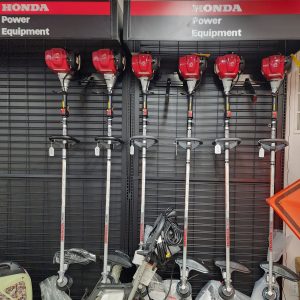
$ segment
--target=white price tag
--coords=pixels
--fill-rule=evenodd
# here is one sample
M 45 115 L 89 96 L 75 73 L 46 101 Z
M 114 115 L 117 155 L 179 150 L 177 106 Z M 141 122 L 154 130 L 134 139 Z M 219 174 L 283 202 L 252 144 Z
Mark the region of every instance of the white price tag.
M 221 155 L 222 149 L 222 148 L 220 144 L 216 144 L 215 147 L 215 154 L 219 155 L 220 153 Z
M 264 158 L 265 155 L 265 151 L 263 147 L 262 146 L 259 150 L 259 158 Z
M 54 148 L 52 145 L 49 147 L 49 155 L 50 157 L 54 157 L 55 153 Z
M 100 155 L 100 148 L 98 144 L 95 148 L 95 156 L 99 157 Z
M 130 155 L 134 155 L 134 145 L 132 145 L 134 144 L 130 145 Z

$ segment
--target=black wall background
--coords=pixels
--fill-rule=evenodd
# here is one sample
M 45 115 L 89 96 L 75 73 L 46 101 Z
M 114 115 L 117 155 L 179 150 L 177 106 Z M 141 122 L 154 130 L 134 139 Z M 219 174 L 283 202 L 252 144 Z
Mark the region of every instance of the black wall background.
M 49 47 L 65 47 L 80 51 L 83 58 L 82 73 L 72 83 L 69 90 L 70 115 L 69 120 L 69 134 L 81 139 L 81 143 L 69 151 L 67 207 L 66 212 L 66 247 L 81 247 L 99 255 L 103 252 L 103 224 L 106 165 L 104 155 L 100 158 L 94 157 L 94 136 L 106 134 L 105 97 L 105 86 L 102 79 L 88 82 L 87 77 L 94 71 L 91 65 L 91 52 L 102 47 L 117 47 L 112 44 L 95 41 L 67 41 L 1 40 L 0 45 L 0 197 L 0 259 L 17 261 L 27 269 L 33 281 L 35 299 L 40 299 L 38 284 L 44 278 L 57 272 L 58 265 L 52 265 L 52 257 L 59 248 L 61 169 L 59 148 L 54 158 L 48 158 L 48 136 L 61 133 L 59 108 L 61 96 L 52 92 L 60 89 L 58 78 L 45 67 L 44 52 Z M 224 256 L 223 155 L 215 157 L 211 142 L 218 137 L 223 137 L 223 102 L 222 85 L 213 73 L 213 61 L 216 56 L 232 51 L 244 56 L 246 60 L 246 73 L 252 73 L 260 81 L 260 61 L 263 56 L 280 52 L 286 54 L 297 49 L 300 43 L 283 41 L 215 42 L 198 43 L 194 42 L 145 42 L 133 42 L 128 45 L 131 51 L 150 51 L 161 59 L 161 77 L 150 86 L 152 94 L 149 98 L 149 134 L 159 137 L 159 144 L 148 151 L 146 202 L 146 223 L 152 223 L 161 210 L 171 206 L 177 209 L 181 225 L 183 220 L 184 194 L 185 154 L 181 150 L 175 158 L 174 138 L 185 136 L 186 122 L 186 101 L 181 84 L 173 82 L 168 107 L 164 99 L 166 80 L 176 70 L 179 55 L 197 52 L 212 53 L 208 69 L 195 96 L 195 109 L 193 135 L 202 139 L 205 144 L 192 154 L 189 255 L 205 260 L 212 269 L 212 275 L 200 275 L 192 279 L 195 294 L 210 277 L 220 279 L 220 273 L 213 267 L 212 258 Z M 254 281 L 262 274 L 257 264 L 266 258 L 268 208 L 265 201 L 269 191 L 269 173 L 268 154 L 263 161 L 258 158 L 257 140 L 269 137 L 271 101 L 268 84 L 262 84 L 257 91 L 259 95 L 256 105 L 246 96 L 232 97 L 231 135 L 243 139 L 243 144 L 231 153 L 232 258 L 246 264 L 253 272 L 249 275 L 238 275 L 233 277 L 235 286 L 242 291 L 250 294 Z M 123 148 L 113 151 L 110 249 L 121 249 L 132 255 L 137 245 L 139 210 L 139 155 L 130 158 L 127 143 Z M 139 83 L 131 74 L 129 66 L 114 90 L 114 134 L 126 141 L 141 129 L 140 109 L 141 97 Z M 91 288 L 100 275 L 101 267 L 98 263 L 84 267 L 72 265 L 70 272 L 75 282 L 71 294 L 73 299 L 80 299 L 85 287 Z M 282 186 L 282 156 L 278 155 L 277 190 Z M 280 101 L 280 120 L 284 119 L 284 101 Z M 278 132 L 279 138 L 285 134 L 282 120 Z M 280 96 L 281 100 L 286 100 L 284 87 Z M 124 274 L 124 280 L 130 280 L 130 272 Z M 246 92 L 239 88 L 235 93 Z M 163 274 L 168 275 L 168 268 Z

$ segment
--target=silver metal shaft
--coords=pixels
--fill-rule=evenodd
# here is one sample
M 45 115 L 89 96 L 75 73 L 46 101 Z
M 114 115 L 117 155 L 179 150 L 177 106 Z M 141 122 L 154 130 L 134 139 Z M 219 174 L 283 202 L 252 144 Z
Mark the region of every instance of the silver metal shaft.
M 184 220 L 184 232 L 183 253 L 182 273 L 181 282 L 181 287 L 183 290 L 186 288 L 187 280 L 187 272 L 186 268 L 187 264 L 187 254 L 188 248 L 187 250 L 188 238 L 188 226 L 189 208 L 189 204 L 190 182 L 190 168 L 191 146 L 191 142 L 187 142 L 186 159 L 186 166 L 185 195 L 185 199 Z M 192 129 L 192 120 L 188 118 L 187 133 L 187 137 L 191 139 Z
M 270 295 L 272 295 L 274 291 L 273 290 L 273 242 L 274 220 L 274 211 L 272 207 L 270 205 L 269 214 L 269 267 L 268 289 L 269 296 Z M 270 155 L 270 197 L 274 196 L 275 190 L 275 150 L 271 150 Z M 273 119 L 271 125 L 271 139 L 275 139 L 276 137 L 276 129 L 277 123 L 275 119 Z M 274 149 L 275 145 L 276 144 L 272 143 L 272 149 Z
M 58 282 L 61 283 L 63 282 L 65 271 L 64 260 L 65 238 L 65 218 L 66 196 L 66 187 L 67 165 L 67 141 L 63 139 L 62 158 L 62 178 L 61 199 L 61 212 L 60 245 L 60 266 L 58 274 L 59 274 Z M 64 116 L 62 119 L 62 132 L 63 136 L 67 136 L 67 117 Z
M 225 146 L 225 230 L 226 252 L 226 272 L 225 285 L 228 292 L 231 292 L 232 287 L 231 284 L 231 280 L 230 259 L 230 183 L 229 162 L 229 153 L 228 144 L 226 141 Z M 229 138 L 229 119 L 225 119 L 225 138 Z
M 108 140 L 107 159 L 107 164 L 106 185 L 106 193 L 105 214 L 105 218 L 104 239 L 104 249 L 103 270 L 102 275 L 103 279 L 103 283 L 106 283 L 107 281 L 108 272 L 107 268 L 108 262 L 108 253 L 109 233 L 109 229 L 110 207 L 110 197 L 111 175 L 111 142 L 112 141 Z M 108 116 L 108 137 L 112 137 L 112 118 Z
M 142 169 L 141 188 L 141 205 L 140 224 L 140 244 L 139 242 L 140 249 L 144 243 L 144 230 L 145 210 L 145 199 L 146 179 L 146 162 L 147 144 L 147 140 L 143 138 L 142 157 Z M 147 136 L 147 118 L 143 116 L 143 136 Z

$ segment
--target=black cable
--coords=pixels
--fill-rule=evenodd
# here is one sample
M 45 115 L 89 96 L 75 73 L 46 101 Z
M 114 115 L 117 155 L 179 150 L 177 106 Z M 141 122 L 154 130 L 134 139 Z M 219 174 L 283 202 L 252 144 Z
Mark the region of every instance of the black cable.
M 154 300 L 150 297 L 149 290 L 148 285 L 147 287 L 146 285 L 146 290 L 149 300 Z
M 233 91 L 232 90 L 238 82 L 240 77 L 241 72 L 239 72 L 237 78 L 233 84 L 232 84 L 230 89 L 229 92 Z
M 172 270 L 171 273 L 169 288 L 169 289 L 164 299 L 164 300 L 168 300 L 167 299 L 170 293 L 172 285 L 173 276 L 176 263 L 174 259 Z
M 170 215 L 173 211 L 173 209 L 167 209 L 166 214 L 165 212 L 166 221 L 164 231 L 164 235 L 165 233 L 164 239 L 165 243 L 169 246 L 175 246 L 181 244 L 182 240 L 182 232 L 178 225 L 176 221 L 176 217 L 170 217 Z

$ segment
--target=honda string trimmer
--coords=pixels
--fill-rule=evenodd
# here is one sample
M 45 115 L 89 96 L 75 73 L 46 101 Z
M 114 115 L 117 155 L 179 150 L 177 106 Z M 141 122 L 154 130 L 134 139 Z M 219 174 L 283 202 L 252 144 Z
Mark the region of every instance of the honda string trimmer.
M 114 255 L 108 255 L 110 209 L 111 179 L 111 164 L 112 150 L 116 147 L 123 143 L 122 139 L 112 136 L 112 125 L 113 113 L 112 96 L 113 88 L 116 82 L 118 75 L 125 69 L 125 58 L 120 54 L 114 54 L 112 50 L 108 49 L 101 49 L 96 51 L 92 55 L 93 65 L 98 72 L 103 75 L 106 83 L 108 94 L 108 99 L 106 112 L 107 118 L 107 136 L 99 136 L 95 138 L 97 145 L 95 149 L 95 155 L 100 157 L 100 148 L 107 149 L 107 164 L 106 187 L 105 217 L 104 236 L 103 273 L 102 274 L 101 283 L 113 283 L 118 282 L 120 275 L 121 267 L 117 270 L 112 265 L 112 258 L 116 255 L 126 256 L 117 251 Z M 124 266 L 127 267 L 131 266 L 129 259 L 127 257 L 128 263 Z
M 193 100 L 195 91 L 207 66 L 207 62 L 206 57 L 193 54 L 179 57 L 179 73 L 182 79 L 187 84 L 187 96 L 188 100 L 187 107 L 187 136 L 184 138 L 177 138 L 175 142 L 176 146 L 176 153 L 178 145 L 179 146 L 186 150 L 186 163 L 185 186 L 185 195 L 184 218 L 183 252 L 182 260 L 178 258 L 176 261 L 180 268 L 180 280 L 176 282 L 176 295 L 171 295 L 177 299 L 191 299 L 192 292 L 192 288 L 188 280 L 188 275 L 191 270 L 196 270 L 203 273 L 208 273 L 208 270 L 201 264 L 187 257 L 188 249 L 188 230 L 189 208 L 190 184 L 191 153 L 192 150 L 203 144 L 203 142 L 196 138 L 192 137 L 193 109 Z
M 148 111 L 148 105 L 147 101 L 149 84 L 158 68 L 158 60 L 153 58 L 151 54 L 147 53 L 132 54 L 132 70 L 134 74 L 140 81 L 142 89 L 143 101 L 142 110 L 143 116 L 142 131 L 142 135 L 134 136 L 130 137 L 130 154 L 134 156 L 134 145 L 142 149 L 142 158 L 141 199 L 140 224 L 139 244 L 140 250 L 145 242 L 144 238 L 145 232 L 144 219 L 145 221 L 145 201 L 146 179 L 146 159 L 147 149 L 153 145 L 158 142 L 157 138 L 147 135 Z M 139 264 L 138 259 L 139 255 L 135 255 L 134 263 Z
M 112 136 L 112 126 L 113 112 L 112 97 L 113 89 L 118 76 L 125 69 L 125 58 L 109 49 L 99 49 L 101 50 L 94 51 L 92 55 L 93 65 L 98 72 L 103 75 L 106 85 L 108 93 L 108 99 L 106 112 L 107 118 L 107 136 L 99 136 L 95 138 L 97 145 L 95 149 L 95 155 L 100 157 L 100 149 L 102 148 L 107 150 L 107 164 L 106 187 L 105 217 L 104 236 L 103 270 L 101 278 L 100 278 L 90 294 L 87 293 L 81 298 L 90 300 L 101 299 L 102 295 L 105 299 L 113 299 L 120 293 L 113 291 L 109 291 L 105 290 L 108 285 L 120 285 L 120 276 L 123 268 L 130 268 L 132 265 L 128 256 L 122 252 L 117 250 L 112 254 L 108 254 L 109 246 L 110 205 L 111 185 L 111 166 L 112 150 L 123 143 L 122 139 Z M 107 294 L 103 296 L 103 290 L 107 291 Z
M 60 111 L 62 118 L 62 135 L 58 135 L 50 136 L 49 139 L 51 143 L 49 150 L 49 156 L 54 156 L 54 144 L 60 144 L 62 147 L 62 174 L 61 197 L 61 210 L 60 233 L 60 251 L 55 254 L 53 262 L 55 263 L 59 263 L 58 277 L 56 283 L 57 288 L 64 291 L 69 289 L 73 282 L 71 278 L 65 274 L 70 264 L 76 263 L 85 264 L 95 260 L 95 256 L 92 254 L 82 249 L 73 249 L 65 250 L 65 214 L 66 202 L 67 180 L 67 150 L 73 145 L 79 143 L 79 140 L 73 137 L 68 135 L 67 120 L 69 116 L 69 109 L 67 99 L 68 88 L 70 81 L 75 73 L 80 67 L 80 56 L 74 53 L 61 48 L 53 48 L 45 52 L 45 60 L 48 68 L 57 74 L 61 84 L 62 92 L 62 99 Z M 41 283 L 41 288 L 47 289 L 47 285 Z
M 290 66 L 290 58 L 280 55 L 273 55 L 262 60 L 261 71 L 265 78 L 269 81 L 271 86 L 272 102 L 271 137 L 270 139 L 263 139 L 258 142 L 260 148 L 259 153 L 259 157 L 263 158 L 266 150 L 270 152 L 270 197 L 274 196 L 275 188 L 276 152 L 283 150 L 289 143 L 283 139 L 277 139 L 278 100 L 278 93 L 286 73 Z M 268 258 L 268 262 L 261 263 L 261 268 L 265 271 L 265 275 L 261 279 L 256 282 L 251 298 L 257 300 L 280 300 L 280 289 L 276 279 L 280 277 L 293 281 L 298 281 L 299 279 L 298 275 L 286 267 L 274 262 L 273 244 L 274 228 L 274 211 L 272 207 L 270 207 L 269 214 L 269 232 L 268 237 L 269 241 Z M 279 255 L 276 260 L 279 260 L 281 255 Z
M 230 224 L 230 179 L 229 152 L 241 143 L 241 139 L 237 138 L 230 138 L 229 127 L 229 123 L 232 115 L 230 107 L 230 92 L 234 86 L 232 81 L 237 80 L 243 68 L 244 62 L 242 58 L 235 54 L 230 54 L 217 57 L 215 64 L 215 72 L 222 81 L 225 95 L 225 103 L 224 126 L 225 136 L 224 138 L 216 139 L 214 143 L 215 147 L 215 154 L 220 155 L 224 149 L 225 153 L 225 246 L 226 260 L 216 260 L 215 265 L 220 268 L 224 282 L 221 283 L 216 281 L 210 281 L 202 290 L 196 299 L 202 300 L 211 299 L 250 299 L 246 296 L 233 288 L 232 283 L 231 275 L 234 270 L 243 273 L 250 273 L 249 269 L 241 264 L 230 260 L 230 235 L 231 231 Z

